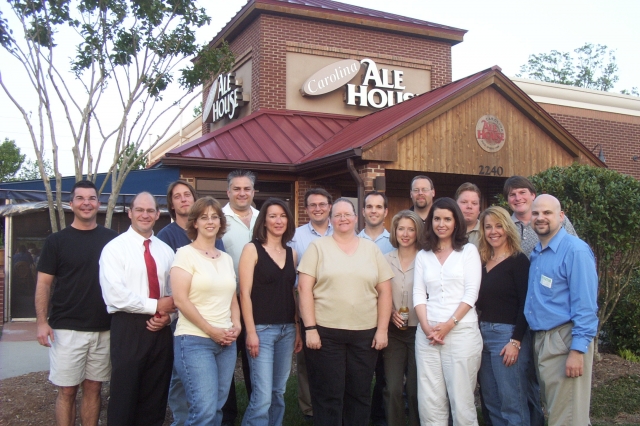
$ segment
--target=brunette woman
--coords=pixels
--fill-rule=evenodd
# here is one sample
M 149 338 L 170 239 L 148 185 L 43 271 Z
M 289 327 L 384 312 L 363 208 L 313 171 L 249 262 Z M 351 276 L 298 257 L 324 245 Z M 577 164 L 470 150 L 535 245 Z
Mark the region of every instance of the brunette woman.
M 292 239 L 295 232 L 294 219 L 286 203 L 280 199 L 269 198 L 263 205 L 257 218 L 253 232 L 253 240 L 244 247 L 239 263 L 241 307 L 246 331 L 246 342 L 252 385 L 250 401 L 242 421 L 242 426 L 282 425 L 285 409 L 284 395 L 290 371 L 293 351 L 299 352 L 302 347 L 299 330 L 296 325 L 295 289 L 297 254 L 287 243 Z

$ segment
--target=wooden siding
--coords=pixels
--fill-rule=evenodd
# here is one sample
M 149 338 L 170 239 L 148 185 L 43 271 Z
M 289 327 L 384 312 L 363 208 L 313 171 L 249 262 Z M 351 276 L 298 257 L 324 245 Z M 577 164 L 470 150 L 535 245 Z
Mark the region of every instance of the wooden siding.
M 542 129 L 492 87 L 488 87 L 405 135 L 397 138 L 390 138 L 375 147 L 376 151 L 389 153 L 393 151 L 392 145 L 396 145 L 397 155 L 387 155 L 393 161 L 387 164 L 386 169 L 424 171 L 473 175 L 480 175 L 480 165 L 490 169 L 501 167 L 501 176 L 522 175 L 526 176 L 535 174 L 554 166 L 568 166 L 575 161 L 590 162 L 586 157 L 578 158 L 562 147 Z M 475 128 L 478 119 L 484 115 L 493 115 L 499 118 L 505 127 L 506 141 L 502 149 L 494 153 L 485 152 L 476 141 Z

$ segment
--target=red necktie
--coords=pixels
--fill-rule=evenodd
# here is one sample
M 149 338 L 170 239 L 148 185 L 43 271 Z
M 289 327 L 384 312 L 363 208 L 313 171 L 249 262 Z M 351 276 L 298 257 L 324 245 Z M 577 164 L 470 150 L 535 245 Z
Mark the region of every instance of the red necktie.
M 150 251 L 149 245 L 151 241 L 148 239 L 144 241 L 145 250 L 144 255 L 145 263 L 147 271 L 149 287 L 149 297 L 155 299 L 160 299 L 160 291 L 156 263 Z

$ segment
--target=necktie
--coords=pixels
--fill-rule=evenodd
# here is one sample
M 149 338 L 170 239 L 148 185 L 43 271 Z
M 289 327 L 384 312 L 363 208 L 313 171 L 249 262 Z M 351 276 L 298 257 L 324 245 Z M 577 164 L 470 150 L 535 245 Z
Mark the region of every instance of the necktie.
M 147 271 L 149 287 L 149 297 L 155 299 L 160 299 L 160 291 L 156 263 L 150 251 L 149 247 L 151 240 L 148 239 L 144 241 L 145 250 L 144 255 L 145 263 Z

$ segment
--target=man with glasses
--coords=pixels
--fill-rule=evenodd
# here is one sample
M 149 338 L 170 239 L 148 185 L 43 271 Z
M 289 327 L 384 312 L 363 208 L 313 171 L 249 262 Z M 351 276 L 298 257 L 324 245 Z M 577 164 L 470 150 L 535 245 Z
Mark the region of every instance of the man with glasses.
M 155 198 L 149 192 L 140 192 L 132 200 L 128 214 L 131 221 L 131 227 L 104 247 L 100 259 L 100 284 L 108 312 L 112 314 L 111 335 L 111 356 L 112 368 L 110 400 L 107 415 L 108 426 L 137 425 L 161 426 L 164 421 L 173 362 L 173 337 L 169 325 L 175 310 L 169 282 L 169 275 L 174 256 L 174 250 L 153 235 L 153 228 L 160 214 Z
M 424 175 L 418 175 L 413 178 L 411 184 L 410 196 L 413 203 L 413 205 L 410 209 L 417 213 L 424 222 L 428 215 L 433 202 L 433 198 L 435 197 L 435 191 L 432 180 L 428 177 Z
M 55 409 L 56 423 L 60 425 L 75 424 L 76 397 L 79 386 L 82 385 L 82 400 L 80 404 L 80 416 L 82 425 L 98 425 L 101 401 L 100 396 L 102 382 L 110 380 L 111 368 L 109 349 L 111 320 L 102 297 L 99 281 L 99 260 L 101 251 L 106 244 L 117 236 L 116 232 L 97 224 L 97 216 L 100 204 L 95 185 L 89 181 L 79 181 L 74 184 L 70 194 L 70 206 L 75 216 L 71 225 L 60 231 L 50 235 L 45 242 L 38 264 L 38 272 L 35 299 L 37 322 L 37 339 L 41 345 L 49 347 L 50 367 L 49 380 L 58 387 Z M 53 286 L 53 298 L 50 297 Z
M 307 190 L 304 196 L 306 212 L 310 220 L 308 223 L 297 228 L 293 240 L 288 244 L 298 252 L 298 260 L 299 262 L 311 242 L 319 237 L 332 235 L 333 230 L 329 220 L 329 216 L 332 204 L 332 196 L 325 190 L 321 188 L 312 188 Z M 296 354 L 297 360 L 298 392 L 298 400 L 300 408 L 304 416 L 308 419 L 313 416 L 313 410 L 312 406 L 306 367 L 306 361 L 303 350 Z

